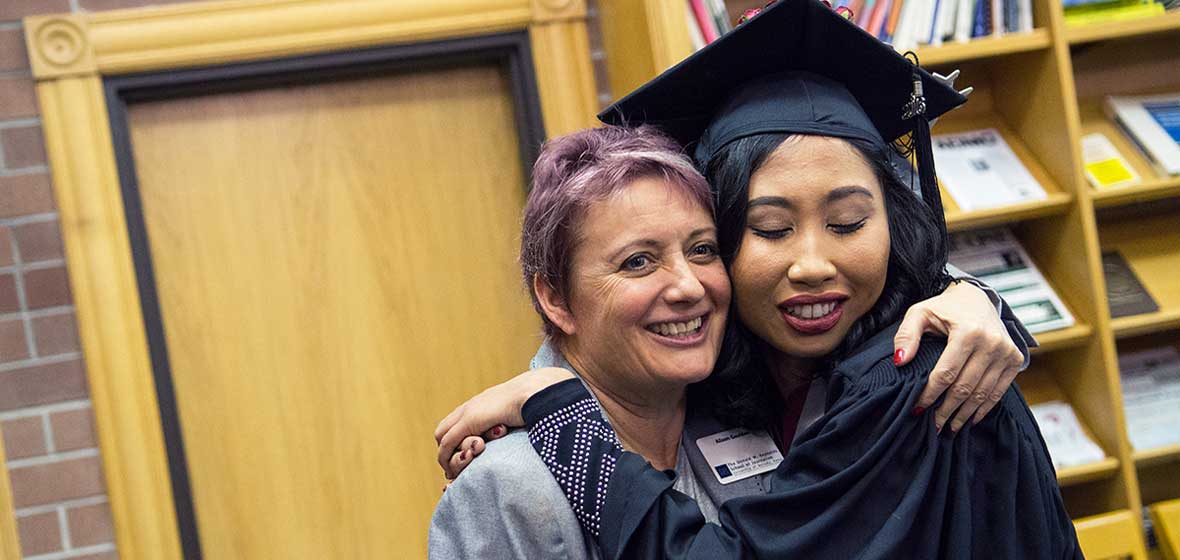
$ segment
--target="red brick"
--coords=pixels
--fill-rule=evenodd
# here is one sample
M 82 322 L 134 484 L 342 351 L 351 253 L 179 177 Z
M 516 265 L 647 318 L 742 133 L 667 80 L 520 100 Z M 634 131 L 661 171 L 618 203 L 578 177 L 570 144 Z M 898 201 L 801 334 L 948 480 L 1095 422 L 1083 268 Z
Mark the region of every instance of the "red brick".
M 20 28 L 12 29 L 0 30 L 0 70 L 18 70 L 27 68 L 29 66 L 23 30 Z
M 86 398 L 88 394 L 83 365 L 80 359 L 65 362 L 41 365 L 0 372 L 0 411 Z
M 0 77 L 0 119 L 6 119 L 34 117 L 39 114 L 35 91 L 35 82 L 31 77 L 21 76 Z
M 17 522 L 22 555 L 29 556 L 59 551 L 62 545 L 61 532 L 58 516 L 56 512 L 47 512 L 18 518 Z
M 80 345 L 78 340 L 76 323 L 72 314 L 33 318 L 32 325 L 38 355 L 47 356 L 80 351 Z
M 51 415 L 50 419 L 55 449 L 59 451 L 68 451 L 96 447 L 97 443 L 94 430 L 93 414 L 91 409 L 83 409 L 56 413 Z
M 30 15 L 39 15 L 68 12 L 70 8 L 68 0 L 3 0 L 0 4 L 0 21 L 17 20 Z
M 14 507 L 20 508 L 46 504 L 100 495 L 104 494 L 104 488 L 99 457 L 87 457 L 59 462 L 15 468 L 9 471 Z
M 15 217 L 50 212 L 55 208 L 52 191 L 50 176 L 46 173 L 34 173 L 5 177 L 0 177 L 0 218 Z
M 112 521 L 108 504 L 103 503 L 69 509 L 67 513 L 70 538 L 70 546 L 75 547 L 90 546 L 113 542 L 114 538 Z
M 23 319 L 12 319 L 0 321 L 0 362 L 10 362 L 29 358 Z
M 0 313 L 7 313 L 19 311 L 20 309 L 15 283 L 15 279 L 12 274 L 0 274 Z
M 71 300 L 67 273 L 64 265 L 51 268 L 24 271 L 24 287 L 26 298 L 26 303 L 29 310 L 66 305 L 70 304 Z
M 62 258 L 64 254 L 62 243 L 61 232 L 58 222 L 54 221 L 33 223 L 12 227 L 12 234 L 16 242 L 22 262 L 27 263 Z
M 43 165 L 47 164 L 47 158 L 41 126 L 35 125 L 24 127 L 12 128 L 0 130 L 0 142 L 3 148 L 5 159 L 4 164 L 9 168 L 18 168 Z
M 148 6 L 184 3 L 188 3 L 193 0 L 79 0 L 80 7 L 89 11 L 97 11 Z
M 1 425 L 6 456 L 8 460 L 44 455 L 48 452 L 47 444 L 41 416 L 34 416 L 4 421 Z
M 11 266 L 15 261 L 13 257 L 12 243 L 13 235 L 11 229 L 5 226 L 0 226 L 0 266 Z

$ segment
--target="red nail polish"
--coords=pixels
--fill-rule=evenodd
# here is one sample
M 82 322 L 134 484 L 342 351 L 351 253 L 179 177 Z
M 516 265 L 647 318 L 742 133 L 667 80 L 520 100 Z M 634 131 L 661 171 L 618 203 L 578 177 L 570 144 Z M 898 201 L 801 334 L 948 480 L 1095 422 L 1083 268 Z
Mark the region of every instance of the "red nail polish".
M 895 353 L 893 358 L 893 362 L 895 366 L 900 365 L 905 356 L 905 349 L 897 349 Z
M 914 417 L 921 416 L 925 412 L 926 408 L 921 406 L 915 406 L 911 411 L 911 416 Z
M 504 428 L 500 426 L 496 426 L 498 427 L 493 428 L 492 433 L 493 436 L 499 437 L 503 432 Z

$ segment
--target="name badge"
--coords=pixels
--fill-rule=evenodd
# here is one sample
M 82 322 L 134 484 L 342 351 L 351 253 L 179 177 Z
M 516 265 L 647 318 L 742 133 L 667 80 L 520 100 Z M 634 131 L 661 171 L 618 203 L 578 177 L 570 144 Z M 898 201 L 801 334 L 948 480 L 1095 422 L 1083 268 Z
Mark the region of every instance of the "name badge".
M 726 484 L 774 470 L 783 460 L 783 456 L 770 436 L 763 430 L 732 429 L 697 439 L 696 443 L 720 483 Z

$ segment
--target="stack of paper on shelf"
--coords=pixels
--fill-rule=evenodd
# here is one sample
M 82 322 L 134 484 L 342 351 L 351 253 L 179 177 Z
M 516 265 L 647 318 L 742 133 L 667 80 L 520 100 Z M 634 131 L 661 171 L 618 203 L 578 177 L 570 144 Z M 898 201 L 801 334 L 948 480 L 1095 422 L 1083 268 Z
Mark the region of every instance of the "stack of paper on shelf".
M 1092 133 L 1081 138 L 1084 170 L 1088 181 L 1095 189 L 1102 190 L 1133 186 L 1141 182 L 1140 176 L 1104 134 L 1100 133 Z
M 1070 405 L 1059 401 L 1051 401 L 1030 406 L 1054 464 L 1057 469 L 1101 461 L 1105 456 L 1103 450 L 1087 436 Z
M 694 48 L 698 49 L 712 42 L 732 29 L 724 0 L 686 0 L 688 9 L 688 25 Z
M 1105 101 L 1105 109 L 1107 114 L 1155 167 L 1158 172 L 1164 175 L 1180 175 L 1180 93 L 1143 96 L 1108 96 Z
M 953 265 L 983 281 L 996 290 L 1009 304 L 1016 315 L 1031 333 L 1044 332 L 1064 328 L 1074 324 L 1074 318 L 1034 264 L 1012 233 L 1004 227 L 952 234 L 949 260 Z
M 991 208 L 1048 198 L 1045 191 L 995 128 L 957 133 L 932 136 L 933 151 L 939 180 L 962 211 L 970 211 Z
M 1134 449 L 1140 450 L 1180 443 L 1180 350 L 1171 345 L 1134 352 L 1121 353 L 1119 357 L 1120 374 L 1128 435 Z
M 1142 284 L 1121 253 L 1117 251 L 1109 251 L 1102 254 L 1103 267 L 1106 284 L 1106 288 L 1111 317 L 1121 317 L 1131 315 L 1154 312 L 1159 310 L 1158 304 Z

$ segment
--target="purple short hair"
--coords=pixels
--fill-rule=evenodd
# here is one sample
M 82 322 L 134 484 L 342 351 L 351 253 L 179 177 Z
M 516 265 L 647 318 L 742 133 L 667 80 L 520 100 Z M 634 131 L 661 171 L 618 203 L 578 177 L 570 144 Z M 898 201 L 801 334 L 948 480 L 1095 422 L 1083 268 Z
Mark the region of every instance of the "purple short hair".
M 542 317 L 546 334 L 553 336 L 560 332 L 544 313 L 533 289 L 533 279 L 538 276 L 564 298 L 568 295 L 571 260 L 580 221 L 588 207 L 623 189 L 637 179 L 655 177 L 681 188 L 685 195 L 713 215 L 713 204 L 708 183 L 684 153 L 678 143 L 651 127 L 628 128 L 615 126 L 606 126 L 572 133 L 546 142 L 533 168 L 532 186 L 524 209 L 520 257 L 523 281 L 537 311 Z

